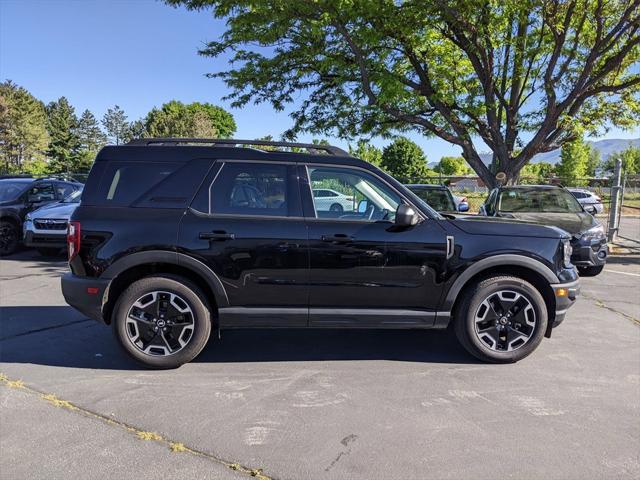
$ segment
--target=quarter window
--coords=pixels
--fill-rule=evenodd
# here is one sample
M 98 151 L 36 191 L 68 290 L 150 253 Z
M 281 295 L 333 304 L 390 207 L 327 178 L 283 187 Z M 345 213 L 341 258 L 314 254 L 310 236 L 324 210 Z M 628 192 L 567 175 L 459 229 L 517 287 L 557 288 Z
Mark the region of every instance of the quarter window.
M 393 221 L 397 207 L 401 202 L 400 196 L 386 184 L 376 177 L 366 172 L 360 170 L 344 168 L 318 167 L 308 167 L 309 176 L 312 190 L 325 192 L 330 188 L 330 196 L 314 195 L 313 200 L 317 218 L 328 218 L 367 222 L 383 220 Z
M 287 180 L 287 166 L 280 164 L 265 164 L 255 163 L 229 162 L 224 164 L 210 188 L 210 212 L 220 214 L 254 215 L 267 216 L 289 216 L 289 200 Z

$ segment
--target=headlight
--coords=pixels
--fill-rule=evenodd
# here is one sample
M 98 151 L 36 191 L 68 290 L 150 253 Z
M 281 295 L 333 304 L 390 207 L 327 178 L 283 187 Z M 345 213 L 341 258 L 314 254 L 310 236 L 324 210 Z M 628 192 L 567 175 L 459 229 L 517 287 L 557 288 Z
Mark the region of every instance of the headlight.
M 571 256 L 573 252 L 572 245 L 571 247 L 570 242 L 568 239 L 564 239 L 566 240 L 563 240 L 563 262 L 564 266 L 568 268 L 571 267 Z
M 604 229 L 602 225 L 597 225 L 587 230 L 581 234 L 580 239 L 584 241 L 602 241 L 605 237 Z

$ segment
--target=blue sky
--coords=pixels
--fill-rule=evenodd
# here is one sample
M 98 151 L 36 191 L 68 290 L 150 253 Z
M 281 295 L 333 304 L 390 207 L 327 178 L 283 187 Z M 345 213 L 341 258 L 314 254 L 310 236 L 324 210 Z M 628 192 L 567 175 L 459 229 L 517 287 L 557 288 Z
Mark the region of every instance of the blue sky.
M 223 106 L 232 112 L 238 125 L 237 138 L 255 138 L 270 134 L 276 138 L 292 124 L 286 112 L 275 112 L 270 106 L 264 105 L 233 109 L 220 99 L 228 92 L 221 80 L 205 78 L 205 74 L 226 69 L 226 58 L 213 59 L 199 56 L 196 51 L 208 41 L 215 39 L 223 31 L 224 23 L 216 20 L 207 12 L 189 12 L 183 9 L 176 9 L 154 0 L 0 0 L 0 80 L 10 79 L 24 87 L 41 100 L 48 102 L 64 95 L 71 101 L 78 113 L 87 108 L 100 118 L 109 107 L 119 104 L 132 120 L 142 117 L 152 108 L 170 100 L 209 102 Z M 409 136 L 423 148 L 430 162 L 439 160 L 442 155 L 458 155 L 459 148 L 438 139 L 427 139 L 416 133 Z M 605 138 L 630 138 L 639 136 L 637 132 L 613 130 Z M 386 144 L 387 140 L 380 139 L 373 142 L 379 146 Z M 345 147 L 347 142 L 336 140 L 336 144 Z M 311 136 L 301 137 L 301 141 L 310 140 Z

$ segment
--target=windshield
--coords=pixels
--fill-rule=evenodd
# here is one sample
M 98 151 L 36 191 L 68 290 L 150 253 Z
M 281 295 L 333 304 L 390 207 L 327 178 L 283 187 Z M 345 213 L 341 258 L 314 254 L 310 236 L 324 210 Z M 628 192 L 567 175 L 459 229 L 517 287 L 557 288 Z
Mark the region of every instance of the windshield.
M 75 191 L 61 201 L 60 203 L 80 203 L 80 198 L 82 193 L 82 189 Z
M 556 189 L 516 188 L 518 189 L 506 189 L 501 191 L 497 211 L 502 212 L 514 213 L 521 212 L 571 213 L 577 213 L 583 210 L 575 198 L 568 192 L 560 188 Z
M 2 180 L 0 183 L 0 202 L 12 200 L 18 198 L 20 194 L 24 191 L 29 184 L 28 182 L 7 180 Z
M 446 189 L 410 188 L 417 196 L 437 211 L 457 211 L 451 194 Z

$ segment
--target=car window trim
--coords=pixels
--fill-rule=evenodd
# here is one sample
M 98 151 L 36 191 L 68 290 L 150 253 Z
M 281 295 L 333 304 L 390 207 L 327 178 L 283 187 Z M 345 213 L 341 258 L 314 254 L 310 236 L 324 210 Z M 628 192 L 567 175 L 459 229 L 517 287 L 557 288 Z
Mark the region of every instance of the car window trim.
M 355 170 L 359 170 L 375 177 L 400 197 L 407 205 L 411 206 L 420 218 L 418 224 L 426 220 L 425 214 L 404 195 L 403 195 L 395 188 L 374 172 L 358 166 L 348 165 L 329 165 L 310 162 L 299 162 L 304 169 L 307 179 L 307 184 L 311 198 L 315 217 L 310 217 L 304 216 L 305 220 L 312 221 L 334 221 L 363 224 L 364 223 L 392 223 L 394 222 L 383 220 L 364 220 L 345 219 L 337 218 L 333 219 L 320 218 L 318 217 L 313 195 L 313 189 L 311 183 L 311 179 L 309 171 L 309 167 L 328 168 L 339 168 Z

